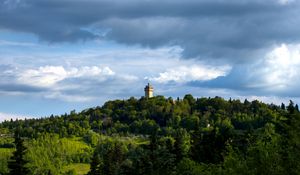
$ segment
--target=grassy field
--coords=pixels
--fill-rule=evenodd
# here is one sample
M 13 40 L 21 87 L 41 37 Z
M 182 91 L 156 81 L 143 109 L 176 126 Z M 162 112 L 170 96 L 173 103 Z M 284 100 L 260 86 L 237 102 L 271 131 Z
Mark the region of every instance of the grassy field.
M 69 166 L 64 167 L 64 172 L 68 172 L 74 170 L 74 173 L 75 171 L 77 175 L 83 175 L 88 173 L 90 168 L 90 165 L 88 164 L 78 163 L 74 163 L 76 164 L 67 165 Z
M 28 164 L 30 168 L 34 168 L 38 172 L 42 172 L 42 168 L 51 168 L 56 162 L 52 160 L 58 160 L 64 162 L 69 165 L 64 166 L 62 163 L 60 167 L 54 166 L 60 169 L 60 172 L 72 174 L 73 173 L 79 175 L 87 174 L 90 168 L 87 160 L 91 157 L 94 148 L 90 145 L 86 143 L 82 137 L 61 138 L 48 136 L 44 138 L 33 140 L 25 139 L 25 145 L 27 148 L 26 158 L 30 161 Z M 124 144 L 129 144 L 138 145 L 149 144 L 149 141 L 145 137 L 137 136 L 122 136 L 112 136 L 98 135 L 97 138 L 98 142 L 105 142 L 111 140 L 116 140 L 120 141 Z M 0 175 L 8 173 L 7 163 L 9 159 L 12 155 L 14 148 L 0 148 Z M 0 144 L 3 146 L 13 146 L 13 138 L 0 138 Z M 85 163 L 72 163 L 74 162 L 87 162 Z
M 101 135 L 100 134 L 99 139 L 100 142 L 107 139 L 116 140 L 120 141 L 124 143 L 130 143 L 138 145 L 149 144 L 149 140 L 145 137 L 137 136 L 116 136 L 112 137 L 112 136 Z
M 13 151 L 15 150 L 12 148 L 0 148 L 0 174 L 4 174 L 8 172 L 7 163 L 7 162 L 11 156 Z

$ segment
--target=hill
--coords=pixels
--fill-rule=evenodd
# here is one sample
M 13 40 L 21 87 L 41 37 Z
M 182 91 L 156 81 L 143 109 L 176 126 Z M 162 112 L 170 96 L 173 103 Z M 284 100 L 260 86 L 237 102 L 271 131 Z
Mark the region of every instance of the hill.
M 185 95 L 183 99 L 166 98 L 162 96 L 147 98 L 108 101 L 103 106 L 92 108 L 79 112 L 72 111 L 67 114 L 45 118 L 14 121 L 5 121 L 0 124 L 0 165 L 0 174 L 8 173 L 7 163 L 14 150 L 13 133 L 17 130 L 25 141 L 26 151 L 25 158 L 31 174 L 84 174 L 88 173 L 93 174 L 161 174 L 167 173 L 174 174 L 287 174 L 300 174 L 300 115 L 298 107 L 291 101 L 288 107 L 262 103 L 256 100 L 252 101 L 226 100 L 220 97 L 210 98 L 195 98 L 191 95 Z

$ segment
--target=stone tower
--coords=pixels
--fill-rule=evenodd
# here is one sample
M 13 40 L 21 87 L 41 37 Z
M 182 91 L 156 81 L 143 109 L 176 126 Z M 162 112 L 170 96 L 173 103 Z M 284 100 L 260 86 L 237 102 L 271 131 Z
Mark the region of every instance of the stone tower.
M 153 97 L 153 93 L 154 89 L 148 82 L 148 84 L 144 89 L 145 93 L 145 97 L 148 98 L 149 98 Z

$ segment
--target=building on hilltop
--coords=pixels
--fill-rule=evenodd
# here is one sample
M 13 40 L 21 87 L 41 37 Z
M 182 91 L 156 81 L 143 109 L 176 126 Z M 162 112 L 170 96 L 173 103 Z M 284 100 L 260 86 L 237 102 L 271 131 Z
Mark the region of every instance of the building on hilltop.
M 145 97 L 148 98 L 149 98 L 153 97 L 153 93 L 154 89 L 153 86 L 149 85 L 151 84 L 149 82 L 148 84 L 144 89 L 145 93 Z

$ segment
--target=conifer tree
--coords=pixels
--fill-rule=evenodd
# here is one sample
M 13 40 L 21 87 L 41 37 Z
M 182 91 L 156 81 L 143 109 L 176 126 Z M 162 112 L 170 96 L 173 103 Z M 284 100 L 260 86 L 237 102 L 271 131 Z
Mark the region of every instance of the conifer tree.
M 176 163 L 179 163 L 181 159 L 185 156 L 186 156 L 187 152 L 188 152 L 186 147 L 187 147 L 186 143 L 185 143 L 187 138 L 185 137 L 187 137 L 186 134 L 187 136 L 186 130 L 182 129 L 178 129 L 176 132 L 175 137 L 174 149 L 174 153 L 176 156 Z
M 287 108 L 288 112 L 291 114 L 293 114 L 295 111 L 294 103 L 291 99 L 290 102 Z
M 295 106 L 295 110 L 298 112 L 299 112 L 299 108 L 297 103 Z
M 286 108 L 284 103 L 281 103 L 281 109 L 283 110 L 287 109 Z
M 110 146 L 104 155 L 104 161 L 103 159 L 104 164 L 103 171 L 105 175 L 111 175 L 120 174 L 121 169 L 121 165 L 123 161 L 123 155 L 124 155 L 122 150 L 121 145 L 120 143 L 114 143 L 114 144 Z
M 92 158 L 91 161 L 90 166 L 91 164 L 90 170 L 88 174 L 89 175 L 101 175 L 101 164 L 102 166 L 100 158 L 96 150 L 95 150 Z
M 14 143 L 16 147 L 16 150 L 14 151 L 10 161 L 8 163 L 8 167 L 10 170 L 9 175 L 25 175 L 29 173 L 28 167 L 24 166 L 28 163 L 27 162 L 24 158 L 27 148 L 24 146 L 23 139 L 21 138 L 19 130 L 17 129 L 14 136 Z

